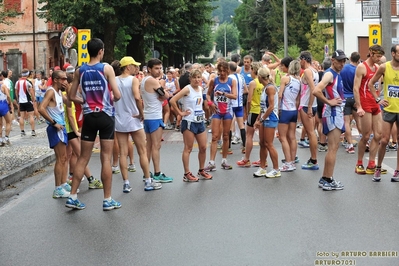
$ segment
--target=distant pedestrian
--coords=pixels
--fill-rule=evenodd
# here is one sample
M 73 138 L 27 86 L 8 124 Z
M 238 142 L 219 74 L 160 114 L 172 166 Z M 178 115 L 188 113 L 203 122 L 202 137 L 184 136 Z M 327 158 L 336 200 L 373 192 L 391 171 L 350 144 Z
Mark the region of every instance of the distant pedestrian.
M 31 136 L 36 136 L 35 129 L 34 112 L 34 108 L 33 103 L 35 100 L 35 92 L 32 83 L 27 80 L 30 73 L 28 69 L 23 69 L 21 73 L 21 78 L 17 81 L 15 85 L 16 95 L 17 102 L 19 103 L 20 117 L 19 122 L 21 133 L 21 137 L 26 135 L 24 128 L 25 124 L 25 119 L 29 118 L 30 127 L 31 125 Z

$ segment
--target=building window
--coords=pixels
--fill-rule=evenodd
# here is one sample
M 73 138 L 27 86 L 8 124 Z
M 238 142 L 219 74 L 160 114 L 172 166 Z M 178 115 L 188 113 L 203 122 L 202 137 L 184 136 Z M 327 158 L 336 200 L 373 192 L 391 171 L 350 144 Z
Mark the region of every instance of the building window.
M 5 9 L 9 10 L 13 10 L 19 13 L 21 13 L 21 0 L 5 0 L 1 1 L 3 2 Z

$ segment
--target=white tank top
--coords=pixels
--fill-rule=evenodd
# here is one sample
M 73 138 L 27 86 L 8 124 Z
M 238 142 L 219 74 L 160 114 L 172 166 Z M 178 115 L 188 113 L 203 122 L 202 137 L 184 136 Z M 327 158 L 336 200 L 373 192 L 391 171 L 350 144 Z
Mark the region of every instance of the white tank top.
M 300 92 L 301 85 L 300 80 L 291 76 L 289 76 L 290 80 L 288 84 L 286 84 L 282 97 L 280 108 L 282 110 L 290 111 L 294 111 L 297 110 L 296 105 L 296 101 L 297 97 Z
M 162 119 L 162 103 L 163 102 L 158 99 L 158 95 L 154 90 L 154 93 L 148 93 L 145 89 L 145 82 L 152 76 L 146 76 L 142 81 L 140 87 L 140 89 L 144 105 L 144 112 L 143 110 L 145 120 L 149 120 Z
M 171 81 L 167 79 L 165 81 L 165 87 L 170 89 L 169 92 L 171 94 L 173 94 L 176 90 L 175 80 L 173 77 Z
M 18 94 L 19 103 L 27 103 L 28 101 L 27 93 L 29 93 L 29 89 L 33 86 L 26 80 L 28 79 L 19 79 L 16 83 L 15 89 Z M 26 88 L 26 92 L 25 90 Z
M 233 73 L 235 74 L 230 74 L 229 77 L 235 80 L 236 80 L 237 88 L 237 99 L 231 99 L 231 103 L 232 107 L 242 107 L 243 105 L 243 93 L 245 80 L 243 76 L 241 74 Z
M 182 118 L 182 119 L 190 122 L 199 123 L 204 121 L 204 116 L 205 114 L 203 110 L 203 101 L 202 94 L 203 88 L 199 86 L 199 90 L 195 92 L 194 88 L 190 85 L 186 85 L 189 87 L 190 93 L 187 95 L 183 97 L 183 103 L 185 110 L 189 110 L 191 112 L 190 115 L 188 115 Z
M 50 117 L 58 124 L 65 126 L 64 106 L 63 102 L 62 93 L 61 91 L 57 92 L 53 87 L 49 87 L 47 90 L 47 92 L 51 90 L 55 91 L 54 92 L 56 102 L 56 106 L 53 107 L 47 106 L 46 109 Z
M 117 82 L 119 90 L 121 94 L 120 101 L 114 102 L 115 112 L 115 130 L 119 132 L 132 132 L 137 130 L 137 122 L 140 122 L 138 118 L 132 117 L 139 115 L 139 111 L 137 107 L 135 98 L 132 91 L 132 87 L 134 78 L 133 76 L 128 76 L 123 78 L 119 77 L 116 77 Z
M 308 106 L 310 97 L 310 87 L 304 81 L 304 77 L 302 77 L 301 84 L 301 89 L 300 106 Z M 319 81 L 319 77 L 318 72 L 311 68 L 308 68 L 312 71 L 313 75 L 313 82 L 315 87 L 316 87 Z M 313 103 L 312 102 L 312 107 L 317 107 L 317 100 L 315 96 Z

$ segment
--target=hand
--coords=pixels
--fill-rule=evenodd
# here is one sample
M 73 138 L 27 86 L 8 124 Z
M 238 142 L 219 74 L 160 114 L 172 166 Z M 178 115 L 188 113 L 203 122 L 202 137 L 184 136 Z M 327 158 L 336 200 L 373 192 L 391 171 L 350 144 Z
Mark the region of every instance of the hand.
M 342 103 L 342 99 L 339 97 L 332 99 L 328 101 L 328 105 L 333 106 L 341 105 Z
M 357 113 L 359 117 L 363 117 L 365 113 L 365 111 L 361 108 L 363 107 L 358 107 L 357 109 Z
M 143 120 L 143 116 L 140 114 L 136 115 L 134 115 L 133 118 L 136 118 L 140 120 L 141 122 Z
M 257 129 L 259 129 L 262 123 L 262 121 L 261 123 L 258 119 L 254 124 L 254 128 Z
M 216 107 L 213 103 L 212 105 L 208 105 L 209 107 L 209 109 L 212 114 L 216 112 Z
M 64 128 L 65 127 L 61 125 L 57 123 L 58 124 L 56 124 L 53 126 L 57 128 L 57 131 L 63 130 Z
M 217 96 L 222 95 L 225 93 L 221 91 L 216 90 L 218 91 L 215 91 L 215 95 L 219 95 Z
M 191 111 L 189 110 L 184 110 L 186 111 L 180 112 L 180 116 L 187 116 L 191 114 Z
M 385 99 L 383 99 L 378 103 L 384 107 L 387 107 L 389 104 L 389 102 Z
M 313 108 L 311 107 L 309 108 L 308 106 L 308 109 L 307 114 L 309 118 L 312 118 L 313 116 Z
M 81 137 L 81 133 L 79 132 L 75 132 L 75 134 L 79 139 Z

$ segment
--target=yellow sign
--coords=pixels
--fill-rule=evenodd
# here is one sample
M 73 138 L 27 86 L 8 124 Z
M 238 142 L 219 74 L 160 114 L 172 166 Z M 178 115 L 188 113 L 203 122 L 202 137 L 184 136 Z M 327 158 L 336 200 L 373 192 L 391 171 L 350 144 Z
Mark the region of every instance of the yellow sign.
M 369 27 L 369 46 L 378 45 L 376 44 L 381 45 L 381 25 L 377 24 L 370 24 Z
M 89 62 L 90 60 L 89 54 L 88 53 L 87 44 L 88 42 L 91 38 L 91 30 L 89 29 L 79 29 L 78 32 L 78 66 L 80 66 Z

